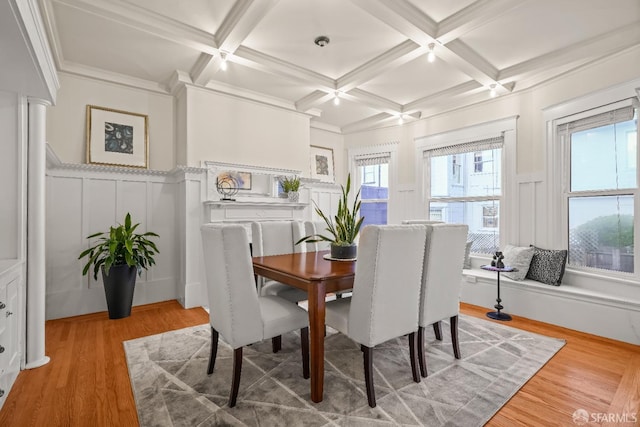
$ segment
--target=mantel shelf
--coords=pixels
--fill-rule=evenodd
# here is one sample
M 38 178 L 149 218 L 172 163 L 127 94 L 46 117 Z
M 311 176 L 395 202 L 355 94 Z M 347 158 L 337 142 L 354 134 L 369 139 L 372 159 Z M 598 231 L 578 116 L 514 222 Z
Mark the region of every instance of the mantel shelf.
M 303 209 L 309 205 L 306 203 L 278 202 L 252 201 L 229 201 L 215 200 L 213 201 L 205 201 L 204 205 L 211 208 L 226 209 L 228 208 L 233 209 L 275 209 L 281 209 L 285 208 L 290 209 Z

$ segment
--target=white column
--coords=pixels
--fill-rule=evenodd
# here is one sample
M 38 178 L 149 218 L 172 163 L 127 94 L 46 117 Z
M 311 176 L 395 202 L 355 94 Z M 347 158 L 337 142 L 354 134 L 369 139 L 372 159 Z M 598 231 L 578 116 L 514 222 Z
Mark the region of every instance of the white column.
M 42 99 L 29 98 L 28 117 L 28 180 L 27 189 L 28 193 L 27 206 L 27 247 L 26 338 L 25 368 L 30 369 L 39 367 L 48 363 L 50 359 L 45 354 L 45 307 L 46 285 L 45 240 L 45 211 L 46 201 L 45 197 L 46 173 L 46 108 L 50 103 Z

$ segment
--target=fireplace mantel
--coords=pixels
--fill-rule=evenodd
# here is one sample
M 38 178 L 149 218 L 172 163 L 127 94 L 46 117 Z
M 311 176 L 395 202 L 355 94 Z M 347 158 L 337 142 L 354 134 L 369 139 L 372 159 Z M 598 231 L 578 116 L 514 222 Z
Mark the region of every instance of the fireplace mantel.
M 304 219 L 304 210 L 308 207 L 308 203 L 293 203 L 285 201 L 230 201 L 214 200 L 214 201 L 204 201 L 205 213 L 205 217 L 210 222 L 229 222 L 233 223 L 259 221 L 264 220 L 300 220 Z

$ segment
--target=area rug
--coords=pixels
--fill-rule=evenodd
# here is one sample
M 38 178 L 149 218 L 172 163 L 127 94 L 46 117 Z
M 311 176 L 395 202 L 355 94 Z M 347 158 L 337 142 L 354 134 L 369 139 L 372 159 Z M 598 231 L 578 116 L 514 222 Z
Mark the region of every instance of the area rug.
M 460 315 L 459 334 L 462 359 L 456 360 L 453 356 L 447 323 L 443 325 L 443 341 L 437 341 L 429 327 L 426 338 L 428 377 L 417 384 L 412 379 L 406 338 L 393 340 L 374 349 L 374 380 L 377 402 L 377 408 L 370 408 L 367 403 L 363 371 L 362 354 L 358 345 L 341 334 L 330 331 L 325 340 L 325 378 L 323 403 L 313 403 L 310 399 L 310 382 L 302 377 L 299 335 L 293 333 L 283 336 L 281 352 L 272 354 L 270 340 L 246 347 L 237 405 L 234 409 L 227 406 L 231 380 L 232 350 L 221 338 L 215 372 L 210 377 L 206 374 L 210 344 L 210 328 L 207 324 L 124 342 L 129 372 L 141 426 L 398 426 L 482 426 L 564 345 L 564 341 L 530 333 L 481 319 Z

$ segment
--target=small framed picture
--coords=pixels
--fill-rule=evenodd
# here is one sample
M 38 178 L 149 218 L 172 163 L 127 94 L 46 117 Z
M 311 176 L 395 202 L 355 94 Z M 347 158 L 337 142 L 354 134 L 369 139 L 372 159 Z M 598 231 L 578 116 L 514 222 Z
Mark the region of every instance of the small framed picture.
M 315 146 L 310 146 L 310 163 L 311 173 L 310 175 L 312 179 L 318 179 L 325 182 L 335 182 L 333 149 Z
M 221 185 L 240 190 L 251 190 L 252 186 L 252 176 L 250 172 L 225 171 L 218 173 L 216 180 L 216 186 L 220 187 Z
M 127 167 L 148 168 L 148 116 L 140 114 L 90 105 L 87 105 L 86 119 L 87 163 Z

